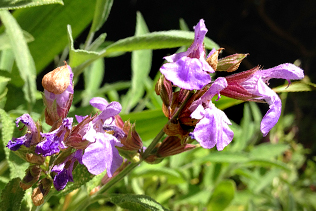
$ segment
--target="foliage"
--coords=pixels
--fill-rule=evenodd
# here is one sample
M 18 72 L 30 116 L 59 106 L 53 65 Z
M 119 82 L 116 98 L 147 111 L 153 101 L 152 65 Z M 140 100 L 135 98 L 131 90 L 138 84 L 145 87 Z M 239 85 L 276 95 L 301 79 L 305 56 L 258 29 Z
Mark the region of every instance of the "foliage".
M 77 167 L 73 175 L 75 182 L 70 184 L 62 192 L 52 191 L 42 206 L 37 207 L 32 204 L 29 191 L 23 191 L 18 184 L 29 164 L 6 147 L 9 140 L 23 134 L 14 127 L 14 119 L 27 112 L 36 120 L 43 122 L 43 130 L 47 132 L 48 128 L 45 122 L 42 96 L 36 87 L 36 79 L 49 63 L 55 61 L 55 66 L 60 66 L 69 54 L 68 64 L 73 68 L 75 82 L 81 76 L 84 81 L 82 90 L 76 90 L 74 98 L 75 106 L 71 107 L 70 114 L 89 115 L 92 111 L 88 104 L 92 97 L 100 96 L 112 101 L 119 101 L 122 105 L 121 119 L 136 123 L 137 132 L 147 146 L 162 129 L 168 120 L 162 112 L 162 100 L 156 95 L 155 85 L 160 75 L 159 70 L 151 70 L 153 50 L 171 48 L 185 49 L 193 42 L 194 32 L 188 31 L 184 20 L 180 19 L 180 30 L 150 32 L 141 13 L 137 13 L 135 32 L 133 36 L 114 41 L 106 41 L 106 33 L 95 36 L 110 14 L 114 0 L 101 0 L 87 1 L 81 0 L 43 1 L 5 1 L 0 4 L 0 17 L 3 24 L 0 29 L 0 107 L 1 125 L 0 174 L 1 210 L 45 210 L 76 210 L 111 209 L 115 206 L 131 210 L 226 210 L 316 210 L 315 174 L 316 158 L 306 161 L 307 152 L 295 139 L 295 117 L 291 114 L 283 114 L 275 128 L 269 133 L 269 139 L 263 139 L 260 130 L 261 112 L 257 104 L 250 102 L 244 104 L 243 118 L 239 124 L 233 123 L 232 128 L 235 134 L 233 142 L 222 151 L 199 148 L 166 158 L 161 162 L 155 165 L 144 163 L 138 166 L 127 176 L 108 191 L 106 195 L 88 196 L 99 188 L 103 175 L 92 177 L 85 167 Z M 110 84 L 102 84 L 102 78 L 114 72 L 105 72 L 104 66 L 110 57 L 116 57 L 131 52 L 131 80 L 114 82 Z M 287 90 L 283 85 L 273 90 L 282 93 L 281 97 L 284 105 L 288 92 L 313 91 L 316 85 L 305 79 L 294 83 Z M 223 110 L 243 102 L 242 101 L 222 96 L 220 100 L 214 102 L 218 108 Z M 90 23 L 92 23 L 86 40 L 77 50 L 74 45 L 76 39 Z M 206 50 L 220 47 L 209 38 L 204 39 Z M 149 77 L 150 70 L 158 73 L 154 79 Z M 11 14 L 7 9 L 16 9 Z

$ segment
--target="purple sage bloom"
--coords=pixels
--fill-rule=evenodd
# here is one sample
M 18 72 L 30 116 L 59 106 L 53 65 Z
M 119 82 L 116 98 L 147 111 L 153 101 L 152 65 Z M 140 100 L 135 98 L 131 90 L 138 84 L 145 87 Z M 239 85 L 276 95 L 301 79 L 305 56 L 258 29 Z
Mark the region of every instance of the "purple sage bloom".
M 17 118 L 15 124 L 16 122 L 16 126 L 19 127 L 19 122 L 22 122 L 26 127 L 27 125 L 28 130 L 25 135 L 18 138 L 13 138 L 8 142 L 7 146 L 10 150 L 14 151 L 18 150 L 23 144 L 26 147 L 31 147 L 29 146 L 34 145 L 39 142 L 40 138 L 39 136 L 39 132 L 35 123 L 29 114 L 23 114 L 23 115 Z
M 72 173 L 74 165 L 74 164 L 77 160 L 80 164 L 82 164 L 82 160 L 81 162 L 82 156 L 82 150 L 78 150 L 65 159 L 65 161 L 57 165 L 56 165 L 52 168 L 52 172 L 56 172 L 57 173 L 54 178 L 53 182 L 55 189 L 59 191 L 64 189 L 68 182 L 73 182 L 73 177 Z
M 112 102 L 109 104 L 106 100 L 102 98 L 97 97 L 90 100 L 90 104 L 95 107 L 102 111 L 101 113 L 90 122 L 80 133 L 84 133 L 83 139 L 89 141 L 90 143 L 85 150 L 84 154 L 82 158 L 82 163 L 87 167 L 88 171 L 92 174 L 97 175 L 101 173 L 105 170 L 107 170 L 107 175 L 111 177 L 117 168 L 122 164 L 123 160 L 115 146 L 123 146 L 117 138 L 117 137 L 105 132 L 103 128 L 105 124 L 106 125 L 111 125 L 113 126 L 114 116 L 119 114 L 121 110 L 121 105 L 117 102 Z
M 37 145 L 35 151 L 37 154 L 41 154 L 44 156 L 50 156 L 53 154 L 57 153 L 62 149 L 67 148 L 64 144 L 65 133 L 71 131 L 72 128 L 73 118 L 64 118 L 61 126 L 55 130 L 51 132 L 47 133 L 41 133 L 41 136 L 46 139 L 38 144 Z
M 216 145 L 218 151 L 222 150 L 232 141 L 234 134 L 232 130 L 228 127 L 231 123 L 223 111 L 215 107 L 211 100 L 215 94 L 219 94 L 221 90 L 225 88 L 227 85 L 226 79 L 222 77 L 218 77 L 214 82 L 209 89 L 196 103 L 192 105 L 190 110 L 194 110 L 191 115 L 191 118 L 200 119 L 196 126 L 194 130 L 190 135 L 199 142 L 202 147 L 208 149 L 212 148 Z
M 281 113 L 281 109 L 282 105 L 279 97 L 272 89 L 267 86 L 268 82 L 271 78 L 277 78 L 286 79 L 290 84 L 290 80 L 296 80 L 304 78 L 304 74 L 302 69 L 294 65 L 295 64 L 285 63 L 272 68 L 257 71 L 250 77 L 240 84 L 249 92 L 260 97 L 255 99 L 264 100 L 269 104 L 269 109 L 263 118 L 261 122 L 261 131 L 265 137 L 269 132 L 275 125 L 277 123 Z
M 270 79 L 273 78 L 286 79 L 290 84 L 290 80 L 298 80 L 304 78 L 304 73 L 302 69 L 294 65 L 295 64 L 285 63 L 272 68 L 261 70 L 258 68 L 256 68 L 226 77 L 229 86 L 220 93 L 233 98 L 244 100 L 248 100 L 260 102 L 265 102 L 269 104 L 269 109 L 261 121 L 261 125 L 260 129 L 265 137 L 269 132 L 275 125 L 278 121 L 281 113 L 281 109 L 282 105 L 279 96 L 267 85 Z
M 163 57 L 170 63 L 164 64 L 160 69 L 161 73 L 170 81 L 175 85 L 181 88 L 189 90 L 198 90 L 207 84 L 211 82 L 211 78 L 209 74 L 214 72 L 213 68 L 206 62 L 205 57 L 206 56 L 204 48 L 203 42 L 205 35 L 208 31 L 202 18 L 194 28 L 195 32 L 195 37 L 194 41 L 190 47 L 188 48 L 186 52 L 177 53 L 170 56 Z

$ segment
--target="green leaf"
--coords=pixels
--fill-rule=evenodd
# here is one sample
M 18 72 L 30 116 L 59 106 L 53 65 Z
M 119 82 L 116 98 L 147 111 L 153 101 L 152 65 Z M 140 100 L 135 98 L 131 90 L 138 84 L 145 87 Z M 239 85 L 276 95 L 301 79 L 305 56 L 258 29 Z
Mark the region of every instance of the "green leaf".
M 28 1 L 22 0 L 5 0 L 0 2 L 0 10 L 11 10 L 23 8 L 27 7 L 31 7 L 44 5 L 51 4 L 59 4 L 63 5 L 63 1 L 61 0 L 26 0 Z
M 67 25 L 72 25 L 72 35 L 74 39 L 84 30 L 93 19 L 95 4 L 95 0 L 85 1 L 87 0 L 64 0 L 64 6 L 58 5 L 48 5 L 41 7 L 24 8 L 24 9 L 14 11 L 13 15 L 20 25 L 22 29 L 32 34 L 35 40 L 29 44 L 29 48 L 35 62 L 37 73 L 41 72 L 48 64 L 52 62 L 55 56 L 62 52 L 68 43 L 67 32 Z
M 144 167 L 136 169 L 135 170 L 133 173 L 133 177 L 140 177 L 140 176 L 144 178 L 146 177 L 163 176 L 167 178 L 169 184 L 178 184 L 185 183 L 186 181 L 181 174 L 177 171 L 173 169 L 167 168 L 164 166 L 158 165 L 154 165 L 144 164 Z
M 25 95 L 25 99 L 30 103 L 35 103 L 36 83 L 36 71 L 34 62 L 27 45 L 20 27 L 12 15 L 7 11 L 0 11 L 0 16 L 3 23 L 6 28 L 6 32 L 9 38 L 10 38 L 10 42 L 20 74 L 20 75 L 24 82 L 23 91 Z
M 10 177 L 11 179 L 17 177 L 23 178 L 24 177 L 26 168 L 30 165 L 18 156 L 12 151 L 7 148 L 6 146 L 8 143 L 12 138 L 15 125 L 11 118 L 10 117 L 4 110 L 0 109 L 0 118 L 2 126 L 1 130 L 2 136 L 2 143 L 4 150 L 7 162 L 8 162 L 10 170 Z
M 180 18 L 179 22 L 180 28 L 181 30 L 186 31 L 190 31 L 190 30 L 184 19 Z
M 0 210 L 3 211 L 16 211 L 20 210 L 21 204 L 21 202 L 24 196 L 25 192 L 20 186 L 20 183 L 21 179 L 19 178 L 14 178 L 16 179 L 12 179 L 5 187 L 2 191 L 0 205 Z
M 91 28 L 90 27 L 90 32 L 94 32 L 100 29 L 107 19 L 109 15 L 113 4 L 113 0 L 97 0 L 96 3 L 95 9 L 94 16 Z
M 241 152 L 220 151 L 212 151 L 210 154 L 201 158 L 198 158 L 192 161 L 195 165 L 199 165 L 208 162 L 229 163 L 243 163 L 249 161 L 248 154 Z
M 0 36 L 0 50 L 9 49 L 11 48 L 10 41 L 10 39 L 6 33 L 2 33 Z M 32 35 L 25 31 L 22 31 L 24 38 L 27 43 L 30 42 L 34 41 L 34 37 Z
M 90 181 L 94 176 L 95 175 L 90 174 L 86 167 L 83 165 L 78 165 L 75 169 L 72 174 L 73 174 L 74 182 L 71 182 L 67 184 L 66 188 L 62 191 L 59 192 L 59 194 L 65 195 L 78 188 Z
M 235 185 L 234 181 L 230 180 L 223 180 L 225 181 L 221 181 L 215 188 L 209 202 L 207 206 L 207 210 L 212 211 L 221 211 L 228 207 L 231 202 L 234 198 L 236 189 L 236 185 Z
M 96 96 L 98 92 L 103 79 L 104 73 L 104 62 L 102 58 L 101 58 L 92 63 L 93 64 L 89 66 L 85 72 L 84 70 L 84 76 L 85 88 L 81 95 L 82 97 L 82 106 L 88 106 L 91 99 Z
M 304 80 L 300 81 L 294 82 L 293 81 L 290 85 L 286 84 L 272 89 L 276 92 L 296 92 L 311 91 L 316 90 L 316 84 L 314 84 Z
M 132 74 L 131 87 L 122 102 L 122 113 L 128 113 L 139 101 L 142 97 L 144 93 L 144 80 L 149 74 L 151 68 L 152 58 L 152 50 L 137 50 L 132 52 Z M 141 14 L 141 13 L 137 12 L 137 18 L 136 25 L 135 36 L 140 36 L 149 33 L 146 23 Z
M 140 211 L 138 210 L 147 211 L 165 211 L 169 210 L 165 208 L 157 202 L 148 196 L 142 195 L 122 194 L 108 194 L 104 199 L 111 202 L 124 209 L 127 209 L 131 211 Z
M 272 159 L 279 155 L 283 155 L 281 154 L 288 149 L 289 149 L 289 145 L 288 144 L 276 143 L 278 144 L 267 143 L 263 143 L 259 145 L 250 150 L 250 154 L 249 154 L 251 158 L 260 159 Z
M 68 37 L 70 45 L 69 60 L 69 65 L 73 68 L 74 68 L 86 62 L 97 59 L 102 53 L 103 52 L 98 53 L 98 52 L 82 50 L 80 49 L 74 49 L 73 42 L 72 34 L 72 30 L 70 25 L 67 26 L 68 33 Z M 81 73 L 79 72 L 77 72 L 75 68 L 73 71 L 75 76 L 79 74 Z
M 223 110 L 227 108 L 231 107 L 235 105 L 237 105 L 244 102 L 244 101 L 239 100 L 231 98 L 221 95 L 221 98 L 217 101 L 213 100 L 213 102 L 216 106 L 219 109 Z M 217 99 L 217 96 L 216 97 Z
M 158 109 L 156 110 L 148 110 L 140 112 L 131 113 L 126 115 L 121 115 L 122 119 L 125 121 L 129 119 L 132 123 L 135 122 L 136 124 L 136 130 L 144 142 L 145 141 L 151 139 L 152 139 L 157 135 L 167 122 L 168 120 L 164 115 L 161 110 L 162 109 Z
M 105 57 L 110 54 L 114 52 L 130 52 L 134 50 L 155 49 L 173 48 L 183 46 L 189 46 L 193 42 L 194 38 L 194 32 L 190 32 L 178 30 L 169 30 L 171 31 L 166 31 L 154 32 L 138 36 L 129 37 L 124 39 L 119 40 L 106 48 L 106 52 L 101 55 Z M 205 48 L 209 49 L 216 48 L 220 48 L 217 44 L 210 39 L 206 37 L 204 40 Z
M 287 171 L 291 171 L 290 167 L 283 163 L 284 162 L 278 161 L 274 161 L 267 159 L 253 159 L 246 162 L 242 165 L 245 166 L 253 166 L 270 167 L 275 167 L 286 170 Z

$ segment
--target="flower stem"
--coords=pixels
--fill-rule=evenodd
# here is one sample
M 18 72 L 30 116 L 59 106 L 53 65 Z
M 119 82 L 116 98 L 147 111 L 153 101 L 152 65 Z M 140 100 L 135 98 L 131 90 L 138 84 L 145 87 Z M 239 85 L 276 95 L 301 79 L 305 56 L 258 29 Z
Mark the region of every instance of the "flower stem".
M 77 207 L 76 211 L 80 208 L 80 210 L 82 210 L 88 206 L 93 202 L 100 197 L 100 195 L 104 193 L 117 183 L 133 170 L 133 169 L 141 163 L 150 155 L 157 144 L 165 134 L 164 129 L 161 129 L 161 130 L 156 136 L 151 143 L 147 148 L 143 154 L 140 161 L 136 163 L 132 163 L 130 164 L 119 173 L 103 186 L 102 186 L 98 192 L 90 197 L 89 196 L 81 202 L 81 206 L 77 206 Z M 174 116 L 169 120 L 167 124 L 177 119 L 180 113 L 185 106 L 188 101 L 194 93 L 190 92 Z

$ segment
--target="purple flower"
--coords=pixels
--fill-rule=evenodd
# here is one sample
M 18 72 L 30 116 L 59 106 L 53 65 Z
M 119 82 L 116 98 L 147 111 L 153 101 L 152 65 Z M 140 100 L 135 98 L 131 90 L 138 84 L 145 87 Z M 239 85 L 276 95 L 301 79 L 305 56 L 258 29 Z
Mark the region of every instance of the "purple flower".
M 259 70 L 259 68 L 256 68 L 226 77 L 228 83 L 228 87 L 221 92 L 221 94 L 238 99 L 255 101 L 262 102 L 267 102 L 269 105 L 269 109 L 263 118 L 261 122 L 261 131 L 265 137 L 269 132 L 275 125 L 280 117 L 282 104 L 280 99 L 276 93 L 271 89 L 267 86 L 268 82 L 271 78 L 280 78 L 288 80 L 290 84 L 290 79 L 295 80 L 302 79 L 304 76 L 303 70 L 295 65 L 289 63 L 285 63 L 272 68 L 267 69 L 263 70 Z
M 57 165 L 56 165 L 52 168 L 52 172 L 56 172 L 57 173 L 54 178 L 53 182 L 55 189 L 59 191 L 64 189 L 68 182 L 73 182 L 73 178 L 72 173 L 74 165 L 74 164 L 77 160 L 80 164 L 82 164 L 82 160 L 81 162 L 82 156 L 82 150 L 77 150 L 76 152 L 72 154 L 68 157 L 61 163 Z
M 198 23 L 194 28 L 195 32 L 195 37 L 194 41 L 187 51 L 179 53 L 164 57 L 169 63 L 164 64 L 160 69 L 161 73 L 170 81 L 175 85 L 181 88 L 191 90 L 195 89 L 199 90 L 200 89 L 207 84 L 211 82 L 211 78 L 209 74 L 214 72 L 213 68 L 206 62 L 205 57 L 205 52 L 203 42 L 207 29 L 205 26 L 203 18 Z
M 232 141 L 234 134 L 232 130 L 227 126 L 231 123 L 224 112 L 219 109 L 215 107 L 211 100 L 214 95 L 219 94 L 219 92 L 227 86 L 227 83 L 224 77 L 218 77 L 214 82 L 207 92 L 194 104 L 190 108 L 195 111 L 191 114 L 191 118 L 200 119 L 196 126 L 194 130 L 190 135 L 199 142 L 202 147 L 207 149 L 213 148 L 216 144 L 217 150 L 222 150 Z
M 20 121 L 25 125 L 27 126 L 28 130 L 26 134 L 25 135 L 18 138 L 13 138 L 8 142 L 7 146 L 10 150 L 14 151 L 18 150 L 23 144 L 26 147 L 30 147 L 30 146 L 35 144 L 39 142 L 40 138 L 39 136 L 39 132 L 34 121 L 32 119 L 29 114 L 23 114 L 23 115 L 17 118 L 16 121 L 16 126 L 19 127 L 19 125 L 18 125 Z
M 57 153 L 62 149 L 66 148 L 65 144 L 64 146 L 64 142 L 65 134 L 70 131 L 71 131 L 72 127 L 73 119 L 71 118 L 64 118 L 61 126 L 55 130 L 51 132 L 47 133 L 41 133 L 41 136 L 46 139 L 45 140 L 39 143 L 36 147 L 35 151 L 37 154 L 41 154 L 44 156 L 50 156 L 53 154 Z
M 103 129 L 104 125 L 112 125 L 113 127 L 114 116 L 119 114 L 121 110 L 121 105 L 117 102 L 112 102 L 109 104 L 105 99 L 101 98 L 94 98 L 90 100 L 90 104 L 95 107 L 102 111 L 101 113 L 91 121 L 89 123 L 80 133 L 83 135 L 83 139 L 89 141 L 90 143 L 85 150 L 82 160 L 83 163 L 87 168 L 89 172 L 95 175 L 102 173 L 106 169 L 109 177 L 111 177 L 117 168 L 122 164 L 123 160 L 115 146 L 122 146 L 119 140 L 114 136 L 105 132 Z

